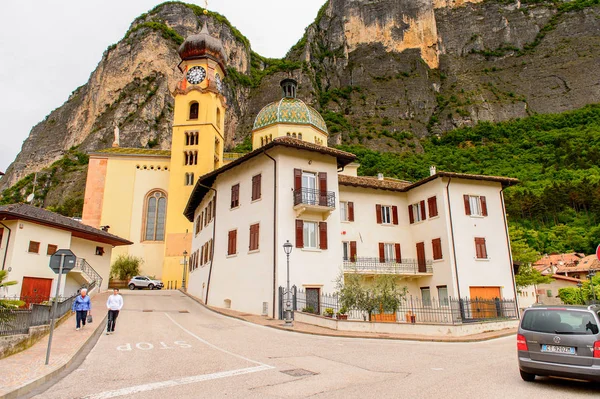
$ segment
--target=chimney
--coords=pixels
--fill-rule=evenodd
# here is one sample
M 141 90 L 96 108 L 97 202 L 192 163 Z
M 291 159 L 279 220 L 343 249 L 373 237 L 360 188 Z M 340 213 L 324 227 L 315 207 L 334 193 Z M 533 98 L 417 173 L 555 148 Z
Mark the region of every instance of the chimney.
M 378 173 L 377 176 L 378 180 L 384 180 L 384 176 L 383 173 Z
M 434 176 L 436 173 L 436 167 L 432 165 L 431 167 L 430 165 L 430 176 Z

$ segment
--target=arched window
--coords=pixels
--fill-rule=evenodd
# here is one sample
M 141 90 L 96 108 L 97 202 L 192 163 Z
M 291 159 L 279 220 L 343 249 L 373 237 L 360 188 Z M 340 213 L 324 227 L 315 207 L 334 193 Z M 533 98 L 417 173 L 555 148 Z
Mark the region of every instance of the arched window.
M 298 133 L 298 139 L 301 140 L 302 140 L 302 133 Z
M 164 192 L 156 190 L 149 193 L 146 198 L 145 226 L 144 229 L 144 240 L 149 241 L 164 241 L 167 197 Z
M 216 118 L 217 128 L 220 129 L 221 127 L 221 112 L 219 108 L 217 108 L 216 111 Z
M 296 138 L 296 133 L 294 133 L 296 132 L 292 133 L 292 137 L 295 138 Z
M 264 138 L 262 137 L 260 138 L 261 142 L 261 146 L 264 146 L 265 142 L 264 144 Z
M 198 119 L 199 109 L 199 104 L 196 102 L 194 102 L 190 104 L 189 119 L 192 120 Z

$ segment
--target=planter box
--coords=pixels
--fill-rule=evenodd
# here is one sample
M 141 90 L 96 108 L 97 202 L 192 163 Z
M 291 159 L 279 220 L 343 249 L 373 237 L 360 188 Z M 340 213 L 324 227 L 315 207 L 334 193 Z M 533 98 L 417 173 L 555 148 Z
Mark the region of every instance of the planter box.
M 343 315 L 339 315 L 338 313 L 337 318 L 339 320 L 346 320 L 348 319 L 348 315 L 347 314 Z
M 387 314 L 383 313 L 384 314 L 372 314 L 371 317 L 371 321 L 374 322 L 396 322 L 396 313 L 391 314 Z

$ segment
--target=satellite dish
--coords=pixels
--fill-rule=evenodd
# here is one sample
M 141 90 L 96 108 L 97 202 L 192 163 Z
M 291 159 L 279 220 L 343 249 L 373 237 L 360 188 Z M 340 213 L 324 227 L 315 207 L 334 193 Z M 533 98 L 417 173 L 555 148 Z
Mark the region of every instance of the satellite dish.
M 26 200 L 27 200 L 28 203 L 31 203 L 35 197 L 34 193 L 32 193 L 28 195 Z

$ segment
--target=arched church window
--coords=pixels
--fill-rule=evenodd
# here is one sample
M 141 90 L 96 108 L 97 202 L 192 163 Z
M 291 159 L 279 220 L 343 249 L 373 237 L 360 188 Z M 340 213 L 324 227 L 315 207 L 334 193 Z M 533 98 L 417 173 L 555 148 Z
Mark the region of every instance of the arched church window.
M 298 139 L 301 140 L 302 140 L 302 133 L 298 133 Z
M 189 119 L 192 120 L 198 119 L 199 110 L 199 106 L 198 102 L 194 102 L 190 104 Z
M 296 132 L 292 133 L 292 137 L 295 138 L 296 138 L 296 133 L 294 133 Z
M 146 207 L 144 233 L 144 240 L 149 241 L 163 241 L 165 232 L 166 208 L 167 197 L 163 191 L 156 190 L 149 193 L 146 197 Z
M 262 137 L 260 138 L 261 144 L 261 146 L 264 146 L 264 138 Z

